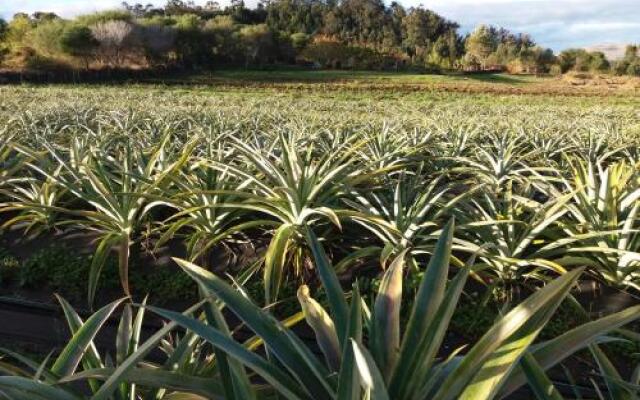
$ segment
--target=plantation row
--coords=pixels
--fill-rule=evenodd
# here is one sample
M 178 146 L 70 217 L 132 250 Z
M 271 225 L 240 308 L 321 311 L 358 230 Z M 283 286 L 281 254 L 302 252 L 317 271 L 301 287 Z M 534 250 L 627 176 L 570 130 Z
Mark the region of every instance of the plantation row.
M 156 110 L 142 112 L 145 95 L 127 103 L 133 110 L 110 112 L 100 110 L 118 102 L 115 93 L 91 109 L 49 108 L 50 94 L 22 89 L 22 97 L 6 97 L 0 107 L 0 216 L 5 234 L 19 232 L 27 239 L 62 232 L 92 239 L 88 300 L 103 307 L 84 321 L 64 299 L 59 299 L 73 336 L 66 347 L 43 361 L 35 361 L 7 350 L 0 366 L 0 399 L 137 399 L 242 399 L 283 397 L 289 399 L 500 399 L 526 387 L 538 398 L 561 399 L 565 388 L 586 398 L 631 399 L 638 395 L 638 375 L 606 354 L 612 338 L 638 341 L 631 325 L 640 315 L 638 304 L 596 320 L 578 304 L 576 313 L 587 320 L 544 340 L 539 334 L 563 301 L 571 302 L 578 280 L 594 280 L 635 297 L 640 289 L 640 187 L 637 115 L 615 107 L 599 109 L 599 113 L 573 108 L 545 114 L 543 104 L 518 109 L 516 116 L 506 106 L 448 105 L 446 99 L 414 108 L 411 121 L 367 119 L 369 110 L 384 105 L 354 99 L 349 119 L 330 112 L 331 106 L 350 108 L 343 102 L 319 99 L 314 106 L 330 111 L 302 116 L 313 101 L 282 107 L 277 97 L 252 113 L 241 97 L 211 98 L 191 95 L 165 103 L 163 93 L 152 94 Z M 156 253 L 179 248 L 175 263 L 197 283 L 203 300 L 183 313 L 118 300 L 106 305 L 96 294 L 108 266 L 117 263 L 123 293 L 129 294 L 132 253 Z M 479 286 L 508 304 L 474 344 L 463 347 L 447 342 L 454 312 L 469 288 Z M 565 369 L 563 391 L 551 374 L 582 349 L 598 370 L 593 374 Z M 93 343 L 107 320 L 116 313 L 120 316 L 114 356 Z M 301 312 L 277 320 L 269 308 L 290 294 L 294 288 Z M 227 323 L 227 311 L 233 312 L 256 336 L 241 342 Z M 228 277 L 212 275 L 219 253 L 238 255 Z M 153 313 L 170 322 L 146 339 L 142 332 L 143 320 Z M 313 346 L 301 341 L 293 327 L 304 319 L 318 341 Z M 264 301 L 254 301 L 245 286 L 254 276 L 260 276 Z M 220 102 L 222 111 L 214 114 L 199 109 L 209 102 Z M 259 256 L 253 263 L 241 264 L 248 246 Z M 60 103 L 77 101 L 72 93 L 60 91 Z M 32 113 L 19 113 L 28 98 Z M 414 104 L 395 104 L 388 112 Z M 136 300 L 147 294 L 132 292 Z
M 186 246 L 190 260 L 206 263 L 208 254 L 224 248 L 232 251 L 237 244 L 267 238 L 268 244 L 264 257 L 264 283 L 267 302 L 276 301 L 283 280 L 305 281 L 310 253 L 302 231 L 310 226 L 331 252 L 347 257 L 338 266 L 340 273 L 368 266 L 375 260 L 384 269 L 392 258 L 408 250 L 411 264 L 430 252 L 443 225 L 453 217 L 458 222 L 453 243 L 459 266 L 472 254 L 479 258 L 472 269 L 476 279 L 503 287 L 532 278 L 544 280 L 577 267 L 587 267 L 589 273 L 613 287 L 639 289 L 639 242 L 637 217 L 640 194 L 637 146 L 621 146 L 609 137 L 595 133 L 582 137 L 557 136 L 539 131 L 534 134 L 508 132 L 395 130 L 389 127 L 357 131 L 310 131 L 302 129 L 240 130 L 224 127 L 225 119 L 213 120 L 211 132 L 192 133 L 193 120 L 175 121 L 116 119 L 107 116 L 94 130 L 79 124 L 59 126 L 46 120 L 23 126 L 23 132 L 9 132 L 0 138 L 4 227 L 25 229 L 29 235 L 55 230 L 79 230 L 95 237 L 96 250 L 88 289 L 92 300 L 103 263 L 111 253 L 118 254 L 122 287 L 128 294 L 128 261 L 131 245 L 151 239 L 157 248 L 178 237 Z

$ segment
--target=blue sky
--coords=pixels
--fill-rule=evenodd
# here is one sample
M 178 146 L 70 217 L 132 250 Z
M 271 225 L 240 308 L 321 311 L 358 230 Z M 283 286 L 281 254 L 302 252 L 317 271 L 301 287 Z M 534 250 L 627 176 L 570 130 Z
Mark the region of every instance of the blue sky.
M 640 0 L 430 0 L 422 2 L 418 0 L 399 0 L 406 6 L 423 4 L 445 16 L 461 23 L 463 31 L 467 31 L 477 24 L 484 23 L 503 26 L 511 30 L 530 33 L 541 45 L 558 50 L 570 47 L 580 47 L 606 43 L 621 43 L 640 42 Z M 0 0 L 0 16 L 7 18 L 19 11 L 32 12 L 36 10 L 53 11 L 63 16 L 68 17 L 81 13 L 120 6 L 121 0 L 101 0 L 89 1 L 67 0 Z M 246 0 L 249 5 L 256 0 Z M 157 5 L 165 1 L 156 1 Z

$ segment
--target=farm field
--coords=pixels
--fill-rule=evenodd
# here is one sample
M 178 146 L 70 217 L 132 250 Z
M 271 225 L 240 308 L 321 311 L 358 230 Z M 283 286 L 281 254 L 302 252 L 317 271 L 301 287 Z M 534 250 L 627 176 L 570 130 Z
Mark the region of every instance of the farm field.
M 23 341 L 0 334 L 0 347 L 8 348 L 0 362 L 0 378 L 0 397 L 27 392 L 39 398 L 76 399 L 90 393 L 99 399 L 122 398 L 193 399 L 230 398 L 355 399 L 359 398 L 506 399 L 544 398 L 634 398 L 639 395 L 640 347 L 640 94 L 632 82 L 572 82 L 560 79 L 502 75 L 460 76 L 319 71 L 223 72 L 181 79 L 116 85 L 0 86 L 0 296 L 3 301 L 32 302 L 61 309 L 70 329 L 47 360 L 49 342 Z M 25 348 L 28 359 L 10 351 Z
M 345 89 L 391 90 L 407 91 L 428 89 L 453 92 L 520 94 L 594 95 L 607 94 L 637 95 L 640 88 L 640 82 L 637 78 L 579 74 L 567 75 L 563 77 L 546 77 L 530 75 L 514 75 L 497 73 L 433 75 L 429 74 L 388 72 L 319 70 L 315 71 L 301 70 L 250 71 L 222 70 L 208 74 L 194 75 L 179 78 L 178 82 L 204 83 L 210 85 L 289 87 L 299 84 L 315 84 L 328 89 Z M 171 83 L 171 78 L 165 80 Z

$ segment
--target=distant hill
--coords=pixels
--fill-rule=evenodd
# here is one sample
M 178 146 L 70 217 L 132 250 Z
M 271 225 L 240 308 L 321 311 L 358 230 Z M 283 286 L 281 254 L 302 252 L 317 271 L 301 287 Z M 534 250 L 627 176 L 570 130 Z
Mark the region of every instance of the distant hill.
M 624 55 L 627 44 L 613 43 L 608 43 L 604 44 L 600 44 L 591 46 L 585 49 L 590 52 L 597 51 L 604 53 L 609 60 L 618 60 L 624 57 Z

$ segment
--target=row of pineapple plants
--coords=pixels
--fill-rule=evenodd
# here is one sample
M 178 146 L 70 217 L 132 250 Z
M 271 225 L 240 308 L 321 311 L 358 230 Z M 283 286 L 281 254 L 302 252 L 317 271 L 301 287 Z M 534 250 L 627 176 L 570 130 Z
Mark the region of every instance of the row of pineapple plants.
M 454 216 L 459 221 L 454 241 L 457 257 L 479 254 L 472 276 L 481 281 L 505 284 L 531 278 L 542 280 L 583 265 L 591 275 L 612 287 L 639 290 L 640 238 L 637 231 L 640 184 L 635 146 L 615 147 L 602 138 L 588 137 L 583 140 L 507 133 L 396 132 L 391 129 L 363 132 L 327 132 L 285 131 L 273 133 L 248 132 L 221 131 L 189 135 L 173 134 L 173 122 L 162 126 L 147 126 L 142 136 L 138 127 L 121 126 L 121 133 L 86 132 L 72 135 L 60 131 L 25 137 L 5 135 L 0 144 L 3 167 L 0 188 L 3 229 L 21 229 L 29 236 L 55 231 L 80 231 L 94 238 L 95 250 L 88 289 L 90 303 L 95 295 L 102 267 L 109 256 L 118 257 L 123 292 L 129 294 L 128 276 L 131 247 L 143 240 L 153 242 L 157 249 L 176 237 L 184 241 L 190 260 L 204 263 L 208 254 L 224 247 L 233 252 L 235 244 L 263 238 L 270 240 L 263 257 L 264 290 L 268 304 L 276 300 L 284 280 L 302 281 L 308 272 L 309 247 L 301 230 L 311 226 L 335 253 L 350 254 L 337 268 L 344 273 L 356 264 L 377 262 L 383 270 L 391 258 L 406 249 L 414 261 L 428 254 L 445 221 Z
M 139 343 L 140 324 L 148 306 L 125 304 L 115 359 L 99 354 L 92 341 L 106 320 L 125 300 L 103 307 L 85 323 L 62 301 L 74 338 L 56 359 L 39 364 L 9 351 L 8 355 L 26 366 L 25 370 L 2 364 L 12 377 L 0 378 L 0 392 L 9 398 L 80 398 L 90 390 L 92 398 L 295 398 L 499 398 L 528 383 L 540 398 L 561 398 L 544 372 L 580 349 L 590 349 L 607 386 L 602 395 L 630 399 L 637 394 L 637 374 L 621 376 L 597 345 L 614 333 L 634 337 L 632 332 L 615 330 L 640 316 L 634 307 L 577 328 L 547 343 L 536 342 L 537 335 L 580 276 L 587 274 L 605 284 L 632 293 L 639 289 L 637 215 L 640 193 L 635 146 L 622 146 L 604 135 L 561 137 L 549 133 L 429 130 L 408 131 L 388 126 L 379 129 L 310 131 L 306 129 L 246 127 L 239 129 L 221 124 L 194 128 L 193 121 L 150 121 L 130 119 L 110 121 L 104 129 L 42 122 L 2 136 L 0 144 L 0 191 L 4 229 L 18 229 L 29 235 L 78 230 L 94 237 L 95 251 L 87 290 L 92 304 L 105 260 L 117 257 L 123 293 L 129 295 L 128 271 L 132 246 L 150 239 L 158 249 L 169 240 L 182 239 L 189 259 L 176 261 L 201 285 L 203 301 L 183 314 L 150 308 L 171 322 L 146 343 Z M 440 350 L 451 317 L 468 277 L 484 284 L 507 288 L 533 282 L 533 295 L 505 314 L 477 344 L 442 357 Z M 232 286 L 207 272 L 207 254 L 266 239 L 261 266 L 266 303 L 257 305 L 247 298 L 237 275 Z M 297 286 L 302 313 L 280 323 L 261 308 L 278 300 L 285 284 Z M 407 326 L 399 324 L 402 280 L 424 272 Z M 368 305 L 359 298 L 358 275 L 374 266 L 382 278 L 374 304 Z M 313 329 L 324 357 L 315 357 L 288 327 L 304 317 Z M 230 308 L 257 336 L 244 344 L 235 341 L 220 312 Z M 164 366 L 144 359 L 157 346 L 168 354 Z M 328 311 L 311 297 L 307 285 L 327 295 Z M 338 281 L 349 276 L 355 287 L 346 296 Z M 85 390 L 77 391 L 77 381 L 87 382 Z M 447 284 L 449 264 L 455 277 Z
M 601 399 L 633 399 L 638 397 L 638 373 L 618 372 L 600 346 L 614 339 L 607 334 L 625 331 L 620 328 L 640 317 L 640 305 L 588 322 L 547 341 L 536 340 L 540 332 L 584 271 L 578 268 L 553 280 L 498 318 L 477 343 L 442 352 L 442 348 L 451 318 L 470 274 L 473 257 L 465 268 L 455 268 L 455 276 L 448 280 L 452 255 L 454 224 L 449 222 L 444 228 L 435 246 L 416 295 L 410 305 L 402 302 L 402 283 L 407 264 L 406 250 L 396 257 L 385 272 L 373 304 L 366 304 L 355 281 L 350 293 L 345 293 L 321 243 L 310 228 L 305 229 L 322 289 L 327 294 L 328 310 L 313 298 L 309 287 L 303 285 L 297 290 L 301 312 L 284 321 L 276 320 L 271 313 L 253 302 L 236 286 L 185 260 L 174 260 L 199 284 L 203 300 L 181 313 L 140 304 L 131 305 L 122 299 L 106 305 L 84 321 L 66 301 L 59 299 L 73 337 L 60 353 L 38 362 L 9 350 L 2 351 L 20 365 L 0 360 L 0 395 L 7 399 L 77 400 L 82 399 L 263 399 L 502 399 L 527 384 L 537 399 L 563 399 L 561 393 L 546 373 L 578 351 L 588 349 L 596 361 L 606 387 L 593 386 Z M 116 340 L 116 355 L 101 354 L 93 341 L 107 320 L 118 308 L 122 308 Z M 224 319 L 224 310 L 231 310 L 256 335 L 245 341 L 238 341 Z M 313 330 L 321 355 L 299 339 L 290 327 L 303 318 Z M 166 319 L 168 323 L 145 341 L 141 336 L 143 320 L 149 311 Z M 402 305 L 410 307 L 409 323 L 402 328 L 400 315 Z M 164 361 L 149 361 L 148 354 L 157 349 L 165 353 Z

